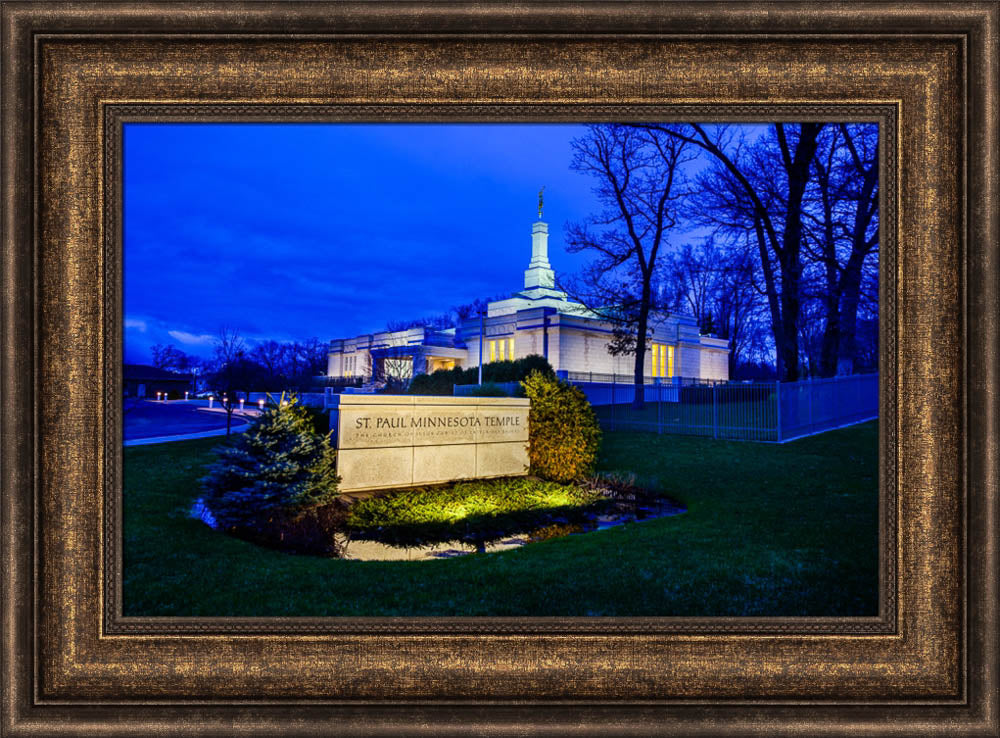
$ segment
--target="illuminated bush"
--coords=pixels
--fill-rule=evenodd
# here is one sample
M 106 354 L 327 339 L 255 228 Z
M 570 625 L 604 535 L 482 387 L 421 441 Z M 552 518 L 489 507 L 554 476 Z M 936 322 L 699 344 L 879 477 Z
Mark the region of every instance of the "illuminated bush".
M 600 446 L 601 432 L 596 415 L 582 391 L 570 384 L 539 372 L 533 372 L 522 383 L 526 396 L 531 400 L 529 416 L 530 464 L 532 473 L 544 478 L 562 481 L 581 479 L 592 473 Z

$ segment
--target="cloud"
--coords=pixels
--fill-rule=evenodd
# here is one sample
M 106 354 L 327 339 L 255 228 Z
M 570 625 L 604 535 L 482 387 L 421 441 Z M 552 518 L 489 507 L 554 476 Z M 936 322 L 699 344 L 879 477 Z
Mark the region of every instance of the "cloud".
M 134 329 L 140 332 L 145 333 L 147 330 L 147 323 L 143 320 L 135 319 L 131 319 L 127 318 L 124 323 L 126 329 Z
M 185 331 L 175 330 L 169 330 L 168 335 L 180 342 L 187 345 L 205 346 L 210 345 L 215 341 L 215 337 L 210 334 L 204 334 L 196 335 Z

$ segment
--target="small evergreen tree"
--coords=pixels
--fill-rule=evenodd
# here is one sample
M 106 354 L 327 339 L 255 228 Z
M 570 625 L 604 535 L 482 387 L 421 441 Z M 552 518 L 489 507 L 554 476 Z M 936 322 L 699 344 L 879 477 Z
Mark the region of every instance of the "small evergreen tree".
M 339 478 L 336 474 L 336 450 L 330 446 L 329 435 L 316 432 L 313 416 L 293 397 L 273 404 L 242 434 L 229 443 L 216 449 L 217 460 L 208 467 L 208 475 L 201 480 L 205 494 L 204 500 L 222 529 L 250 526 L 268 516 L 296 517 L 319 506 L 331 503 L 337 497 Z

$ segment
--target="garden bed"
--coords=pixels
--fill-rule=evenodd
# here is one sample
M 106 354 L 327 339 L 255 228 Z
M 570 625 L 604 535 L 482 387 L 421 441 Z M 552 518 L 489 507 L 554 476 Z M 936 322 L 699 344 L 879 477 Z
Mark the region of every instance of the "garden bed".
M 685 510 L 683 506 L 657 493 L 640 488 L 629 481 L 611 478 L 599 478 L 583 483 L 557 483 L 529 477 L 461 482 L 451 485 L 394 491 L 360 500 L 350 508 L 347 519 L 351 540 L 345 548 L 344 558 L 363 560 L 418 560 L 449 557 L 474 552 L 485 553 L 506 550 L 537 541 L 583 533 L 645 519 L 677 514 Z
M 295 553 L 308 553 L 357 560 L 421 560 L 500 551 L 535 542 L 683 512 L 685 507 L 655 492 L 637 486 L 632 480 L 604 476 L 580 483 L 557 483 L 530 476 L 471 481 L 386 491 L 364 496 L 345 495 L 333 505 L 312 512 L 306 520 L 268 519 L 249 529 L 231 529 L 229 533 L 265 546 Z M 192 513 L 212 526 L 213 521 L 198 500 Z

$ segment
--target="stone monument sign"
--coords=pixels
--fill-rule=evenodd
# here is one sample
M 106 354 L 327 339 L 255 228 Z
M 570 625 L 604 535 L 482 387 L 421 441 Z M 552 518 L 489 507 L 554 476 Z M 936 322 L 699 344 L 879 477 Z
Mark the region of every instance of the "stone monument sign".
M 528 470 L 528 425 L 529 399 L 509 398 L 343 394 L 330 396 L 332 441 L 338 450 L 338 472 L 342 479 L 340 489 L 346 492 L 421 485 L 466 479 L 526 475 Z

